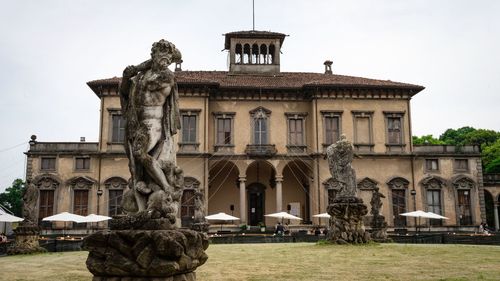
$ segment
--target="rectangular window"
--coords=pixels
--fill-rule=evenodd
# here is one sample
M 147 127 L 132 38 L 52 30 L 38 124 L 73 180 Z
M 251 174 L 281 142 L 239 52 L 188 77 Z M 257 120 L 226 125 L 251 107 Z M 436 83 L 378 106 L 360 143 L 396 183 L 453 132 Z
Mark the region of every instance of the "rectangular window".
M 402 138 L 402 134 L 401 117 L 387 117 L 387 138 L 388 144 L 403 144 Z
M 40 190 L 39 197 L 39 212 L 38 219 L 39 223 L 42 223 L 42 219 L 46 217 L 51 216 L 53 215 L 54 205 L 54 190 Z
M 432 212 L 436 214 L 442 215 L 441 200 L 441 191 L 439 190 L 427 190 L 427 201 L 428 211 Z M 439 226 L 442 224 L 442 221 L 437 219 L 431 219 L 429 224 Z
M 438 159 L 426 159 L 425 161 L 425 165 L 426 171 L 439 171 L 439 163 Z
M 297 118 L 299 119 L 290 119 L 288 120 L 289 130 L 289 145 L 296 146 L 303 146 L 304 144 L 304 140 L 303 121 L 305 121 L 301 118 Z
M 196 115 L 183 115 L 182 118 L 182 142 L 185 143 L 196 143 L 197 139 L 196 132 L 197 125 L 196 124 Z
M 90 166 L 90 158 L 88 157 L 79 157 L 75 158 L 75 169 L 78 170 L 89 170 Z
M 340 121 L 338 116 L 327 116 L 324 118 L 325 126 L 325 144 L 329 145 L 334 143 L 338 141 L 340 136 Z
M 455 159 L 454 162 L 454 167 L 456 171 L 460 171 L 464 172 L 469 170 L 468 165 L 468 159 Z
M 353 144 L 356 150 L 361 151 L 372 151 L 374 146 L 373 139 L 373 130 L 372 125 L 373 111 L 352 111 L 354 124 L 354 140 Z
M 401 213 L 405 213 L 406 211 L 406 197 L 405 190 L 403 189 L 392 189 L 392 198 L 393 210 L 394 226 L 397 227 L 406 227 L 406 217 L 404 216 L 400 216 Z
M 108 216 L 114 216 L 122 214 L 121 204 L 122 200 L 123 190 L 115 189 L 117 190 L 110 189 L 109 192 L 109 199 L 108 212 Z
M 195 207 L 195 190 L 188 189 L 183 191 L 183 194 L 181 200 L 181 223 L 183 227 L 190 227 L 193 222 Z
M 267 144 L 267 120 L 264 118 L 258 118 L 254 119 L 254 144 L 260 145 L 265 144 Z
M 120 114 L 113 114 L 112 117 L 112 134 L 111 141 L 114 143 L 123 143 L 125 139 L 125 124 L 126 122 L 124 117 Z
M 41 160 L 41 170 L 55 170 L 56 166 L 56 158 L 54 157 L 42 157 Z
M 217 144 L 219 145 L 232 144 L 232 134 L 231 130 L 232 126 L 232 118 L 218 118 L 216 119 L 217 123 Z
M 458 205 L 459 219 L 460 225 L 472 225 L 471 205 L 470 194 L 470 190 L 459 190 L 457 191 L 458 195 Z
M 74 190 L 73 211 L 75 214 L 84 216 L 88 215 L 88 197 L 89 193 L 88 190 Z
M 370 142 L 370 122 L 369 118 L 356 118 L 356 133 L 357 137 L 356 139 L 356 143 L 363 144 L 369 144 Z

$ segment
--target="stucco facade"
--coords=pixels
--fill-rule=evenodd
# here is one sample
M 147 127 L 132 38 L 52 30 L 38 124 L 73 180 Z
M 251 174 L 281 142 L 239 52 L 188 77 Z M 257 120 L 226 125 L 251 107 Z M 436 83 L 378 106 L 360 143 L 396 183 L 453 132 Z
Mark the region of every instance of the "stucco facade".
M 484 198 L 479 150 L 473 147 L 426 146 L 414 147 L 411 141 L 411 98 L 425 88 L 416 85 L 332 74 L 327 63 L 325 73 L 297 73 L 279 72 L 280 52 L 285 36 L 279 33 L 251 31 L 227 33 L 225 46 L 230 56 L 230 71 L 183 71 L 176 67 L 183 127 L 176 137 L 178 145 L 177 162 L 184 172 L 187 191 L 184 197 L 181 215 L 183 225 L 188 225 L 193 209 L 190 192 L 197 190 L 204 192 L 207 213 L 225 212 L 241 218 L 239 223 L 254 225 L 261 223 L 272 225 L 276 220 L 263 217 L 267 213 L 287 211 L 304 218 L 303 224 L 320 222 L 313 215 L 325 212 L 329 201 L 335 194 L 335 187 L 329 184 L 330 174 L 324 152 L 327 146 L 344 134 L 354 144 L 356 155 L 353 165 L 357 175 L 361 197 L 368 205 L 375 185 L 384 194 L 382 212 L 391 228 L 404 228 L 414 226 L 415 221 L 399 216 L 401 212 L 418 209 L 433 210 L 449 218 L 433 229 L 470 229 L 485 219 Z M 79 212 L 115 215 L 120 197 L 120 190 L 126 188 L 130 176 L 123 148 L 118 90 L 120 77 L 87 82 L 101 102 L 100 134 L 98 143 L 45 143 L 33 139 L 28 153 L 27 179 L 38 185 L 41 191 L 48 190 L 42 197 L 40 215 L 65 211 L 75 212 L 75 204 Z

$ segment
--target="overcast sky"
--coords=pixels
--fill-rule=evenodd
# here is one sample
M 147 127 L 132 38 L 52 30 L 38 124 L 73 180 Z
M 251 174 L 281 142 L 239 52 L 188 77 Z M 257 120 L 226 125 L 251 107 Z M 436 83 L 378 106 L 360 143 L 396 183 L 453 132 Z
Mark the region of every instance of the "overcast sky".
M 99 100 L 87 86 L 86 81 L 119 76 L 126 65 L 139 63 L 148 58 L 152 42 L 164 38 L 174 43 L 183 52 L 183 70 L 227 70 L 227 52 L 222 52 L 225 32 L 252 29 L 252 0 L 115 1 L 89 0 L 56 1 L 52 0 L 10 1 L 0 0 L 0 133 L 0 191 L 9 186 L 15 178 L 24 178 L 25 162 L 24 152 L 31 135 L 36 134 L 39 141 L 79 141 L 79 136 L 85 136 L 88 141 L 98 141 Z M 281 71 L 324 72 L 323 61 L 333 59 L 333 73 L 419 84 L 427 88 L 412 99 L 413 135 L 433 134 L 437 136 L 448 128 L 456 128 L 468 125 L 478 128 L 500 130 L 498 111 L 500 103 L 500 1 L 451 1 L 419 0 L 335 1 L 255 0 L 256 30 L 274 31 L 288 34 L 282 49 Z

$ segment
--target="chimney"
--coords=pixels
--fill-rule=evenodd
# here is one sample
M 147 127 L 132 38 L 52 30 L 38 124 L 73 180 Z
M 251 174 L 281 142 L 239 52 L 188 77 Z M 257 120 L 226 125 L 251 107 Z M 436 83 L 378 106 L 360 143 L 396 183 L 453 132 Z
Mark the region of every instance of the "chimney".
M 327 59 L 324 63 L 325 67 L 325 74 L 332 74 L 332 70 L 331 67 L 333 63 L 332 61 L 328 60 Z
M 85 137 L 80 137 L 80 142 L 85 142 Z

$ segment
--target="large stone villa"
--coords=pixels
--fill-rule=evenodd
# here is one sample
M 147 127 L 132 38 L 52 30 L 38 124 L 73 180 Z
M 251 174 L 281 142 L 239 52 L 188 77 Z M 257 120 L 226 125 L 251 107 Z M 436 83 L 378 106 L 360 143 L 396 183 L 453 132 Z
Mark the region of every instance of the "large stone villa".
M 378 187 L 384 196 L 382 210 L 390 229 L 414 228 L 416 221 L 398 214 L 419 209 L 445 215 L 449 220 L 432 220 L 433 230 L 448 231 L 473 231 L 486 217 L 486 209 L 494 209 L 485 205 L 485 189 L 478 147 L 428 146 L 412 145 L 411 98 L 425 88 L 418 85 L 334 74 L 331 61 L 324 62 L 325 73 L 282 72 L 280 68 L 280 50 L 287 36 L 281 33 L 258 31 L 239 31 L 225 34 L 224 48 L 229 52 L 229 71 L 183 71 L 181 65 L 177 65 L 175 71 L 180 98 L 182 129 L 177 135 L 178 148 L 177 161 L 184 172 L 186 188 L 182 197 L 181 220 L 183 226 L 190 226 L 194 212 L 194 193 L 204 193 L 206 214 L 224 212 L 242 218 L 237 224 L 257 225 L 261 224 L 274 225 L 276 221 L 263 215 L 279 211 L 287 211 L 304 219 L 294 224 L 319 224 L 315 214 L 323 213 L 337 191 L 332 182 L 324 150 L 343 134 L 353 143 L 356 154 L 353 164 L 358 179 L 359 195 L 369 206 L 373 188 Z M 99 142 L 41 142 L 33 135 L 27 155 L 27 178 L 39 188 L 38 219 L 65 211 L 84 215 L 95 213 L 111 216 L 119 214 L 121 197 L 129 179 L 128 160 L 124 151 L 124 120 L 120 114 L 119 77 L 89 81 L 88 86 L 100 101 Z M 492 179 L 486 194 L 496 208 L 494 219 L 498 228 L 498 205 L 500 190 L 500 179 Z M 63 224 L 41 225 L 55 229 L 62 228 Z

